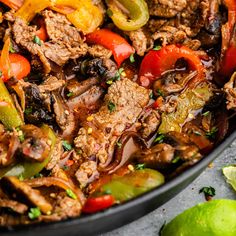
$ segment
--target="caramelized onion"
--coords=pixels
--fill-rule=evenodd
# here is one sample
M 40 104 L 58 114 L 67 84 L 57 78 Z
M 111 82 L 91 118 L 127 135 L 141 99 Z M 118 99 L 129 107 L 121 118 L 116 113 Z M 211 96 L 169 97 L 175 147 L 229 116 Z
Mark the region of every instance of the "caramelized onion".
M 84 195 L 80 189 L 75 186 L 74 185 L 73 183 L 61 178 L 55 177 L 44 177 L 40 178 L 37 178 L 29 180 L 23 181 L 26 183 L 30 186 L 34 188 L 45 186 L 48 187 L 52 186 L 56 186 L 65 190 L 70 189 L 76 194 L 82 205 L 85 203 L 85 199 Z
M 111 163 L 104 167 L 101 167 L 99 170 L 104 172 L 108 172 L 108 174 L 114 173 L 114 172 L 125 164 L 130 158 L 135 151 L 137 151 L 137 149 L 146 149 L 147 147 L 147 145 L 145 141 L 135 132 L 131 131 L 128 131 L 123 133 L 118 141 L 114 151 L 113 160 L 111 160 Z M 125 155 L 125 148 L 132 137 L 134 143 L 136 147 L 136 150 L 135 150 L 131 154 L 131 152 L 127 155 Z

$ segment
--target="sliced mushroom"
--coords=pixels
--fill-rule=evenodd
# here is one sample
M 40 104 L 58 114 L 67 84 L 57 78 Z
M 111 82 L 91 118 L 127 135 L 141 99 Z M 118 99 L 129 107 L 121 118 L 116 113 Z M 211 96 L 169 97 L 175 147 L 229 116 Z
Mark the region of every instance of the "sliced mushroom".
M 20 149 L 20 153 L 23 154 L 23 157 L 29 160 L 33 161 L 37 161 L 41 162 L 45 160 L 48 156 L 50 151 L 50 144 L 48 139 L 42 131 L 41 129 L 33 125 L 25 125 L 21 127 L 21 129 L 24 135 L 24 140 L 21 145 Z

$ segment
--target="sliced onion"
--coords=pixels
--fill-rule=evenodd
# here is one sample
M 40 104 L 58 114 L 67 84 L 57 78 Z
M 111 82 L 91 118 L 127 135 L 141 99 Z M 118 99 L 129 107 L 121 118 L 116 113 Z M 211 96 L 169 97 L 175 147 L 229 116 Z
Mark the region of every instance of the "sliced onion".
M 74 185 L 73 183 L 68 181 L 61 178 L 55 177 L 44 177 L 40 178 L 37 178 L 29 180 L 23 181 L 26 183 L 30 186 L 34 188 L 45 186 L 48 187 L 52 186 L 56 186 L 65 190 L 70 189 L 76 194 L 82 205 L 85 203 L 85 197 L 81 190 L 75 186 Z

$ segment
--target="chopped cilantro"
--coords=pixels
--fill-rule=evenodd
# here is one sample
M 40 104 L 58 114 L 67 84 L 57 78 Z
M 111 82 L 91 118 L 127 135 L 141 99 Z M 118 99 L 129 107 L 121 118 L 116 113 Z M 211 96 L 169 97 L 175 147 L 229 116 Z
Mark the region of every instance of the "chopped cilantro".
M 120 148 L 122 147 L 122 143 L 118 141 L 117 141 L 116 145 Z
M 68 94 L 67 92 L 67 97 L 72 97 L 74 95 L 73 92 L 69 92 Z
M 161 49 L 162 47 L 158 45 L 156 46 L 154 46 L 153 50 L 157 51 Z
M 208 187 L 204 187 L 199 190 L 199 193 L 204 193 L 205 197 L 208 198 L 206 197 L 211 197 L 215 196 L 216 193 L 214 192 L 216 192 L 214 188 L 210 186 Z
M 34 174 L 34 178 L 42 178 L 44 176 L 40 173 L 39 173 L 35 175 Z
M 152 99 L 153 99 L 154 95 L 152 91 L 151 91 L 149 95 L 149 98 Z
M 109 17 L 112 17 L 113 15 L 113 13 L 111 9 L 107 9 L 107 12 L 106 12 Z
M 212 129 L 208 132 L 206 132 L 206 137 L 209 139 L 214 139 L 216 135 L 217 131 L 218 133 L 218 128 L 216 127 L 212 127 Z
M 173 164 L 175 164 L 181 160 L 181 157 L 179 156 L 178 156 L 174 157 L 174 159 L 172 161 Z
M 209 111 L 207 111 L 202 114 L 204 116 L 209 116 L 207 115 L 211 112 Z
M 110 112 L 111 112 L 115 111 L 116 107 L 114 103 L 113 102 L 109 102 L 107 106 Z
M 193 133 L 198 136 L 201 136 L 201 133 L 199 131 L 193 130 Z
M 40 47 L 42 44 L 42 43 L 39 37 L 35 35 L 33 41 L 35 43 L 39 45 Z
M 18 177 L 19 180 L 22 181 L 24 180 L 24 178 L 22 174 L 21 173 Z
M 11 53 L 15 53 L 15 51 L 13 47 L 12 48 L 12 44 L 11 42 L 9 50 Z
M 124 71 L 124 68 L 120 67 L 122 68 L 119 68 L 114 77 L 109 79 L 109 80 L 106 81 L 106 84 L 110 85 L 114 82 L 118 80 L 120 80 L 121 76 L 121 75 Z
M 25 138 L 24 133 L 22 131 L 22 135 L 21 133 L 18 137 L 21 143 L 22 142 L 26 139 Z
M 164 141 L 165 135 L 161 134 L 158 134 L 154 141 L 154 143 L 162 143 Z
M 130 62 L 133 63 L 135 62 L 134 54 L 131 54 L 129 60 L 130 58 Z
M 35 208 L 30 208 L 30 210 L 28 214 L 28 217 L 32 220 L 37 219 L 40 215 L 41 217 L 41 212 L 39 208 L 37 207 Z
M 164 96 L 163 92 L 159 89 L 156 90 L 158 91 L 156 91 L 158 95 L 163 97 Z
M 80 148 L 78 151 L 77 149 L 77 154 L 80 154 L 78 155 L 82 154 L 82 150 Z
M 66 171 L 69 170 L 69 166 L 65 165 L 61 168 Z
M 24 113 L 27 115 L 28 115 L 32 114 L 33 110 L 32 111 L 32 107 L 29 107 L 25 109 Z
M 141 170 L 145 169 L 146 165 L 144 163 L 142 164 L 137 164 L 135 167 L 136 170 Z
M 77 200 L 77 197 L 75 193 L 70 189 L 67 189 L 66 192 L 69 197 L 75 200 L 76 198 Z
M 69 142 L 68 144 L 68 141 L 64 140 L 62 143 L 62 145 L 65 151 L 69 151 L 72 150 L 72 146 Z

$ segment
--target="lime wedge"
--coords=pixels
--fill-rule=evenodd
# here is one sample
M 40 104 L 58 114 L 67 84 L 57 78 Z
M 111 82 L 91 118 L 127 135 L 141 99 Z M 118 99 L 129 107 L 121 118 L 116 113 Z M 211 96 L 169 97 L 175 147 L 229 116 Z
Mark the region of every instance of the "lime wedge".
M 225 167 L 222 169 L 223 173 L 226 178 L 228 183 L 232 186 L 235 191 L 236 191 L 236 166 L 229 166 Z

